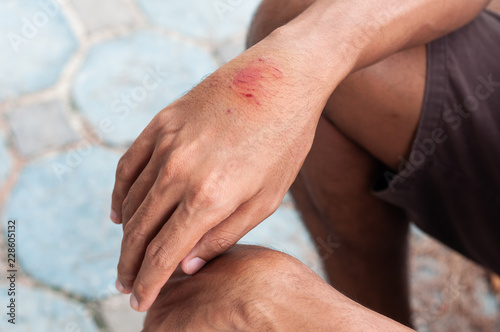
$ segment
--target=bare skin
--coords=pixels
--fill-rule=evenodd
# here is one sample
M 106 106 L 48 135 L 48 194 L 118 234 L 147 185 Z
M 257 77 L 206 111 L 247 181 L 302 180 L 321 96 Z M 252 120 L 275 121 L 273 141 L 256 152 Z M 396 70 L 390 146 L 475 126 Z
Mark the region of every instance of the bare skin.
M 285 254 L 261 247 L 238 245 L 208 264 L 194 276 L 187 276 L 178 268 L 163 288 L 147 315 L 144 327 L 144 332 L 161 331 L 304 331 L 308 330 L 331 331 L 411 331 L 400 324 L 361 306 L 343 295 L 330 286 L 311 270 L 294 258 Z
M 368 148 L 388 145 L 387 141 L 396 135 L 399 145 L 395 149 L 404 153 L 408 150 L 417 125 L 423 97 L 425 80 L 425 47 L 421 46 L 397 53 L 383 61 L 352 74 L 342 82 L 329 99 L 318 125 L 313 146 L 291 190 L 299 210 L 324 260 L 324 265 L 330 281 L 334 287 L 357 302 L 404 324 L 410 326 L 410 314 L 407 269 L 407 242 L 408 222 L 403 211 L 376 198 L 371 191 L 377 172 L 384 165 L 368 152 Z M 255 44 L 277 27 L 286 23 L 304 11 L 313 1 L 264 1 L 256 17 L 249 36 L 249 44 Z M 378 130 L 377 137 L 359 137 L 363 133 L 374 127 Z M 323 247 L 330 242 L 337 244 L 334 249 Z M 368 142 L 369 146 L 362 146 L 362 142 Z M 371 140 L 377 139 L 376 144 L 371 144 Z M 406 84 L 394 84 L 394 82 L 406 82 Z M 405 110 L 406 114 L 400 114 L 399 110 Z M 393 119 L 392 123 L 386 119 Z
M 404 2 L 393 0 L 375 2 L 318 0 L 294 20 L 274 32 L 237 58 L 221 68 L 185 96 L 159 113 L 122 158 L 118 166 L 112 205 L 112 218 L 125 227 L 118 272 L 117 288 L 124 293 L 132 293 L 131 305 L 135 310 L 144 311 L 150 307 L 179 263 L 185 273 L 195 273 L 208 261 L 227 250 L 243 235 L 273 212 L 294 180 L 311 148 L 319 119 L 334 90 L 351 74 L 380 61 L 392 54 L 424 44 L 467 23 L 486 5 L 487 1 L 441 1 L 421 0 Z M 337 109 L 335 125 L 347 132 L 351 127 L 351 134 L 377 158 L 388 165 L 395 165 L 408 148 L 409 142 L 398 143 L 391 137 L 386 137 L 390 130 L 363 130 L 363 121 Z M 375 108 L 363 115 L 376 120 L 382 116 Z M 402 119 L 404 114 L 396 113 Z

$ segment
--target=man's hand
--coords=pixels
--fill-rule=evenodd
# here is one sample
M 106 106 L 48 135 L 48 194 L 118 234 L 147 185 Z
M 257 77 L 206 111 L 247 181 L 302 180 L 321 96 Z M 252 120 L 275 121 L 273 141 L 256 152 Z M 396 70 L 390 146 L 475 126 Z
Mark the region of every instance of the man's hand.
M 265 248 L 252 246 L 235 246 L 234 248 L 210 262 L 196 275 L 188 276 L 177 270 L 163 288 L 147 315 L 144 328 L 145 332 L 158 331 L 303 331 L 307 330 L 330 331 L 409 331 L 409 329 L 391 320 L 361 306 L 336 291 L 305 265 L 288 255 Z
M 314 84 L 303 79 L 298 70 L 292 70 L 295 59 L 289 59 L 272 50 L 278 45 L 268 46 L 265 41 L 217 71 L 185 96 L 159 113 L 147 127 L 119 161 L 112 203 L 115 221 L 123 221 L 124 234 L 118 270 L 117 288 L 124 293 L 132 292 L 131 307 L 142 312 L 149 308 L 180 261 L 183 271 L 191 275 L 199 270 L 204 264 L 233 246 L 241 237 L 276 210 L 296 176 L 311 146 L 318 118 L 329 94 L 323 86 L 324 93 L 310 91 L 324 84 L 317 79 L 313 79 Z

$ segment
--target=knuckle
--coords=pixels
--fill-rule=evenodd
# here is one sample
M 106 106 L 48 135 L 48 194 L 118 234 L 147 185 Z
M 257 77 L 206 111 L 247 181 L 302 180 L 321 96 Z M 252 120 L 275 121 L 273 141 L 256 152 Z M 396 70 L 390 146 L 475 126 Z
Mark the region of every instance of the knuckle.
M 158 141 L 155 147 L 155 152 L 153 152 L 159 156 L 167 156 L 171 148 L 171 144 L 168 143 L 164 141 Z
M 125 210 L 128 205 L 129 205 L 130 201 L 130 196 L 128 193 L 127 195 L 123 201 L 122 204 L 122 210 Z
M 230 249 L 238 241 L 239 237 L 237 234 L 231 232 L 223 231 L 218 231 L 212 238 L 211 242 L 212 246 L 219 250 L 216 251 L 220 251 L 224 252 Z
M 168 167 L 169 166 L 165 166 L 160 173 L 157 180 L 154 182 L 150 190 L 151 193 L 156 197 L 162 197 L 166 195 L 173 184 L 175 184 L 176 178 L 177 177 L 173 176 L 171 171 L 167 169 Z
M 169 107 L 167 107 L 162 110 L 156 114 L 150 124 L 152 130 L 158 131 L 159 135 L 160 135 L 164 137 L 170 135 L 171 135 L 174 130 L 171 128 L 175 128 L 175 126 L 172 126 L 172 120 L 175 120 L 172 116 L 172 112 L 169 111 Z
M 148 238 L 145 232 L 144 232 L 140 230 L 135 226 L 131 223 L 129 223 L 125 226 L 124 231 L 123 240 L 123 246 L 128 247 L 133 247 L 137 246 L 146 242 Z
M 147 174 L 147 169 L 136 179 L 129 192 L 130 193 L 134 194 L 136 192 L 140 192 L 141 188 L 144 188 L 148 182 L 147 178 L 149 177 L 149 174 Z
M 171 258 L 164 246 L 165 245 L 161 245 L 152 243 L 148 248 L 146 253 L 149 264 L 153 267 L 159 269 L 163 270 L 171 266 Z
M 170 181 L 177 176 L 175 176 L 179 169 L 176 163 L 172 162 L 173 161 L 168 160 L 166 164 L 164 166 L 161 175 L 161 180 L 164 182 L 170 182 Z
M 134 285 L 134 293 L 137 297 L 139 300 L 144 298 L 147 294 L 148 293 L 148 289 L 146 285 L 140 280 L 137 280 Z
M 181 173 L 182 171 L 185 167 L 187 163 L 188 158 L 186 158 L 185 153 L 180 151 L 179 152 L 179 149 L 172 151 L 169 155 L 164 170 L 166 174 L 171 175 L 175 173 Z
M 129 284 L 133 283 L 137 276 L 137 274 L 130 273 L 130 272 L 125 265 L 121 262 L 120 262 L 117 267 L 117 272 L 119 277 L 121 281 L 126 283 Z
M 281 204 L 282 200 L 280 199 L 273 199 L 269 205 L 268 210 L 269 215 L 270 215 L 277 211 Z
M 162 115 L 163 112 L 161 110 L 160 112 L 156 114 L 146 128 L 146 131 L 147 129 L 149 133 L 156 133 L 162 129 L 163 128 Z
M 224 252 L 228 250 L 234 245 L 235 241 L 232 240 L 225 237 L 221 237 L 214 240 L 216 247 L 217 248 Z
M 118 191 L 116 187 L 115 187 L 112 192 L 112 199 L 113 203 L 118 203 L 123 197 L 122 193 Z
M 127 195 L 122 204 L 121 210 L 122 212 L 122 218 L 123 216 L 124 220 L 128 220 L 131 216 L 129 212 L 130 208 L 130 204 L 129 204 L 131 200 L 130 197 L 130 195 Z
M 176 158 L 177 153 L 172 153 L 166 160 L 165 164 L 161 170 L 160 177 L 160 183 L 164 185 L 168 185 L 174 181 L 184 181 L 185 179 L 184 175 L 183 170 L 185 164 L 177 157 Z
M 116 174 L 118 179 L 123 181 L 127 181 L 132 178 L 133 174 L 132 170 L 130 166 L 127 153 L 125 153 L 120 159 L 118 163 L 117 168 Z
M 200 210 L 205 210 L 210 208 L 214 208 L 220 205 L 218 201 L 218 193 L 216 189 L 216 185 L 213 184 L 209 181 L 204 181 L 194 189 L 187 202 L 188 208 L 193 211 Z

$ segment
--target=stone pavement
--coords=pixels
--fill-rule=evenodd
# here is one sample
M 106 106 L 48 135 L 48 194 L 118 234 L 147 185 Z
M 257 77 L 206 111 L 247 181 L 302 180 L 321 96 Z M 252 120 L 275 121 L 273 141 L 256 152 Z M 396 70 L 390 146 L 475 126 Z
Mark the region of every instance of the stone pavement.
M 0 282 L 0 331 L 139 331 L 144 317 L 128 308 L 128 298 L 113 289 L 122 230 L 108 220 L 111 193 L 117 159 L 158 111 L 190 89 L 208 74 L 243 50 L 245 31 L 258 0 L 192 0 L 176 1 L 154 0 L 46 0 L 38 1 L 0 0 L 0 170 L 0 205 L 2 220 L 2 234 L 0 238 L 0 266 L 3 276 L 7 269 L 7 219 L 17 219 L 17 323 L 14 327 L 7 323 L 5 308 L 9 283 L 4 276 Z M 499 302 L 491 291 L 485 272 L 439 245 L 415 229 L 412 238 L 412 287 L 415 318 L 420 331 L 472 331 L 500 329 Z M 287 196 L 278 211 L 244 238 L 242 242 L 266 245 L 294 255 L 322 275 L 321 259 L 299 218 L 291 199 Z M 318 250 L 331 255 L 333 249 L 325 245 L 329 239 L 321 239 Z

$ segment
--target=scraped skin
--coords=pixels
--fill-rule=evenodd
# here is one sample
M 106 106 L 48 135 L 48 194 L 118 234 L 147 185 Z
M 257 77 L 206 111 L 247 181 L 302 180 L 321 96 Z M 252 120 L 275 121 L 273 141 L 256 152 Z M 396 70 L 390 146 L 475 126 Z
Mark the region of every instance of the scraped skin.
M 112 202 L 113 220 L 118 223 L 123 222 L 124 234 L 118 270 L 117 288 L 124 293 L 132 292 L 131 305 L 135 310 L 146 311 L 154 301 L 163 286 L 180 262 L 185 273 L 195 273 L 208 261 L 227 250 L 251 229 L 276 210 L 295 178 L 311 147 L 316 127 L 325 105 L 335 88 L 351 73 L 381 60 L 398 51 L 423 44 L 463 25 L 474 18 L 487 2 L 476 0 L 382 0 L 376 1 L 318 0 L 300 16 L 221 68 L 186 95 L 160 112 L 127 151 L 118 164 Z M 275 78 L 276 72 L 268 71 L 273 64 L 256 64 L 257 59 L 272 59 L 284 77 Z M 402 153 L 389 144 L 385 153 L 395 159 Z
M 284 78 L 283 72 L 277 67 L 280 65 L 271 59 L 261 58 L 253 61 L 246 67 L 238 71 L 232 82 L 231 88 L 237 93 L 243 97 L 245 101 L 254 103 L 259 105 L 262 98 L 267 99 L 271 98 L 273 93 L 278 89 L 279 81 Z M 269 87 L 273 87 L 275 89 L 269 89 Z

